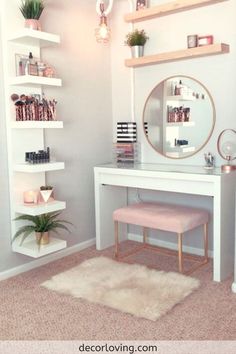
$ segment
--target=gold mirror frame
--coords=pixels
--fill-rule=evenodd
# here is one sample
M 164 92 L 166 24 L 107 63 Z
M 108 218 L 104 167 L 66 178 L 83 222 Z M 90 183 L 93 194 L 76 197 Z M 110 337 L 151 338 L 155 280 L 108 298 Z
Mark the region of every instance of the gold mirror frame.
M 215 125 L 216 117 L 216 112 L 214 102 L 212 97 L 208 89 L 198 80 L 192 77 L 184 75 L 175 75 L 167 78 L 163 80 L 154 87 L 148 96 L 145 102 L 142 119 L 143 129 L 144 134 L 146 139 L 151 147 L 159 154 L 167 158 L 176 160 L 180 159 L 184 159 L 192 156 L 198 153 L 207 144 L 209 140 L 212 135 Z M 175 78 L 185 78 L 190 79 L 194 81 L 204 88 L 203 89 L 207 92 L 205 93 L 207 93 L 212 106 L 212 115 L 213 113 L 212 121 L 212 126 L 210 131 L 204 143 L 196 150 L 192 153 L 189 153 L 188 155 L 180 157 L 174 157 L 168 156 L 165 154 L 159 151 L 158 150 L 151 142 L 148 138 L 146 132 L 144 123 L 146 122 L 145 117 L 145 112 L 147 105 L 148 101 L 157 87 L 166 81 Z

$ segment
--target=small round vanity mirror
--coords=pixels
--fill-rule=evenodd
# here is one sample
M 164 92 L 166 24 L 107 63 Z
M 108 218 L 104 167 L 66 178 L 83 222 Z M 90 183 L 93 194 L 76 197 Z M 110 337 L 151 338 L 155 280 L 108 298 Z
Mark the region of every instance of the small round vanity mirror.
M 190 77 L 184 76 L 175 76 L 167 79 L 158 84 L 151 92 L 146 101 L 143 114 L 143 126 L 146 137 L 151 146 L 158 152 L 166 157 L 178 159 L 191 156 L 203 148 L 208 141 L 213 131 L 215 120 L 215 107 L 211 96 L 207 89 L 198 81 Z

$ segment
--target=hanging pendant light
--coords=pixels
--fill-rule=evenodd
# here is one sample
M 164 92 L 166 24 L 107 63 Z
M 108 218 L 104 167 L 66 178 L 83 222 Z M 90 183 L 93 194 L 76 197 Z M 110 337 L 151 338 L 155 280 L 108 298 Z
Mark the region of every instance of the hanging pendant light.
M 110 12 L 112 8 L 113 2 L 113 0 L 109 0 L 109 3 L 107 8 L 105 11 L 105 5 L 103 0 L 97 0 L 96 6 L 96 10 L 100 17 L 100 20 L 99 27 L 95 29 L 95 33 L 96 39 L 98 43 L 108 43 L 110 38 L 110 29 L 107 24 L 107 16 Z

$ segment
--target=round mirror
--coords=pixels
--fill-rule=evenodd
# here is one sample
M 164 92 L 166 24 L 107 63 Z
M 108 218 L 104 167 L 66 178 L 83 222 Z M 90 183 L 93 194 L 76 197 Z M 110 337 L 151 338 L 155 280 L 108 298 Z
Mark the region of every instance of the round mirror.
M 175 76 L 167 79 L 158 84 L 151 92 L 146 101 L 143 114 L 143 126 L 146 137 L 151 146 L 159 153 L 169 158 L 185 158 L 193 155 L 201 149 L 207 142 L 212 134 L 215 122 L 215 107 L 211 96 L 207 89 L 198 81 L 190 77 L 184 76 Z

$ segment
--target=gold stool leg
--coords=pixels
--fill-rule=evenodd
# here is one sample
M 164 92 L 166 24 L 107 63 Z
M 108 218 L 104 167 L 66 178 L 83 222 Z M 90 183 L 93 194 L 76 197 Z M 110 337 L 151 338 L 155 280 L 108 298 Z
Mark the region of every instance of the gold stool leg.
M 179 272 L 182 273 L 183 273 L 183 264 L 182 249 L 182 235 L 183 235 L 182 233 L 178 233 L 178 256 Z
M 204 249 L 205 261 L 208 262 L 208 223 L 204 224 Z
M 147 227 L 143 227 L 143 241 L 144 247 L 147 243 L 148 239 L 148 228 Z
M 118 226 L 118 221 L 114 221 L 114 226 L 115 242 L 115 258 L 118 258 L 119 250 L 119 241 Z

